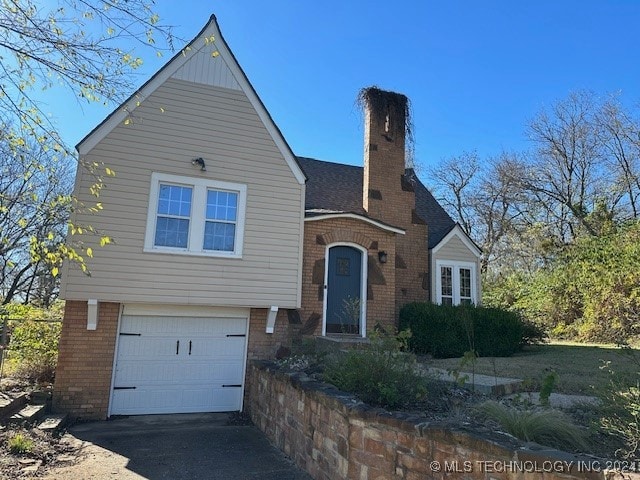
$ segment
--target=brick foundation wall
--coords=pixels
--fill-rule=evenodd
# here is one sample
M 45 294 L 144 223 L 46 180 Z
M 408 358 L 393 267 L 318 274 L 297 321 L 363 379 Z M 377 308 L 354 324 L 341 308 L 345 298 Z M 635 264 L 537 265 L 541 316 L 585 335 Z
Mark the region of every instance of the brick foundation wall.
M 281 309 L 278 311 L 275 324 L 274 333 L 270 334 L 266 334 L 266 322 L 268 313 L 267 309 L 255 309 L 251 309 L 250 318 L 247 360 L 270 360 L 275 359 L 277 353 L 280 348 L 290 348 L 293 335 L 295 335 L 295 328 L 290 325 L 287 313 L 287 310 Z
M 100 302 L 98 308 L 98 322 L 96 330 L 87 330 L 87 302 L 79 301 L 67 301 L 59 346 L 59 354 L 54 389 L 53 405 L 54 411 L 69 413 L 73 417 L 80 417 L 86 419 L 105 419 L 107 415 L 120 304 L 116 303 L 108 303 Z
M 265 362 L 252 362 L 247 369 L 250 380 L 249 409 L 252 420 L 273 442 L 316 480 L 332 480 L 340 478 L 392 480 L 396 479 L 419 480 L 437 480 L 448 478 L 511 480 L 543 479 L 548 480 L 596 479 L 601 480 L 627 479 L 640 480 L 640 474 L 605 472 L 606 462 L 598 462 L 591 458 L 584 458 L 558 451 L 526 446 L 509 436 L 489 431 L 479 433 L 466 431 L 455 425 L 429 423 L 425 418 L 401 413 L 391 413 L 369 407 L 356 399 L 329 386 L 316 382 L 301 374 L 284 374 Z
M 396 326 L 394 310 L 395 296 L 395 271 L 394 266 L 396 234 L 381 229 L 360 220 L 345 218 L 337 218 L 305 222 L 303 272 L 302 285 L 301 332 L 305 335 L 321 335 L 323 310 L 325 263 L 325 258 L 327 245 L 337 242 L 353 243 L 361 246 L 367 250 L 368 271 L 367 328 L 369 334 L 377 324 L 386 327 Z M 385 265 L 378 261 L 378 251 L 386 251 L 389 259 Z

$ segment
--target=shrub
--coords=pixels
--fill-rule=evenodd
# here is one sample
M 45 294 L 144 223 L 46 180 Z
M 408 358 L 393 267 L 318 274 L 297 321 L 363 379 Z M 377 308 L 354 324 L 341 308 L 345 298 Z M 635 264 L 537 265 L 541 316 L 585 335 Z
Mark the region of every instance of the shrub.
M 478 406 L 477 410 L 487 417 L 495 421 L 510 434 L 521 440 L 534 442 L 559 449 L 585 449 L 587 445 L 585 433 L 560 411 L 548 409 L 534 410 L 523 410 L 507 406 L 495 401 L 487 401 Z
M 540 344 L 545 342 L 548 340 L 548 336 L 546 328 L 541 324 L 530 321 L 523 319 L 522 322 L 522 337 L 521 344 L 522 346 Z
M 394 409 L 410 405 L 423 398 L 426 393 L 425 381 L 415 370 L 415 359 L 411 354 L 401 351 L 409 334 L 405 332 L 396 337 L 392 336 L 373 336 L 369 345 L 340 354 L 328 361 L 323 376 L 324 381 L 328 382 L 345 391 L 354 394 L 363 401 L 370 404 Z
M 640 222 L 636 220 L 595 237 L 585 236 L 555 252 L 547 264 L 530 274 L 514 273 L 485 280 L 483 299 L 486 305 L 503 307 L 520 313 L 529 320 L 547 324 L 553 337 L 575 340 L 608 343 L 631 344 L 640 340 L 640 324 L 637 320 L 640 314 Z
M 61 322 L 52 322 L 29 320 L 23 320 L 13 327 L 9 349 L 9 357 L 16 365 L 14 374 L 28 381 L 37 383 L 52 382 L 54 378 L 58 352 L 58 344 L 61 328 Z
M 403 307 L 400 313 L 400 329 L 411 329 L 412 335 L 409 341 L 409 346 L 415 353 L 430 354 L 437 358 L 460 357 L 467 351 L 473 350 L 480 356 L 509 356 L 518 351 L 527 340 L 527 335 L 533 335 L 532 330 L 527 327 L 517 314 L 500 309 L 469 306 L 445 306 L 428 303 L 412 303 Z

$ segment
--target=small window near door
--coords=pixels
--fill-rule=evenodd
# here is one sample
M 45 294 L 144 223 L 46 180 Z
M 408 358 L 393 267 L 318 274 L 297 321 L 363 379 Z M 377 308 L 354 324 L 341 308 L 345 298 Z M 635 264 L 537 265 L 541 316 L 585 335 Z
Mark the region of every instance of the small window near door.
M 440 270 L 441 272 L 441 304 L 446 305 L 453 305 L 453 286 L 452 271 L 452 267 L 443 266 Z
M 472 293 L 471 278 L 471 269 L 465 268 L 459 268 L 460 292 L 460 304 L 464 304 L 469 305 L 473 303 Z
M 437 263 L 437 269 L 438 275 L 436 279 L 436 302 L 443 305 L 469 305 L 477 303 L 476 293 L 477 289 L 476 284 L 476 269 L 475 265 L 471 263 L 439 260 Z
M 337 261 L 337 275 L 344 276 L 349 276 L 350 274 L 350 260 L 347 258 L 338 258 Z

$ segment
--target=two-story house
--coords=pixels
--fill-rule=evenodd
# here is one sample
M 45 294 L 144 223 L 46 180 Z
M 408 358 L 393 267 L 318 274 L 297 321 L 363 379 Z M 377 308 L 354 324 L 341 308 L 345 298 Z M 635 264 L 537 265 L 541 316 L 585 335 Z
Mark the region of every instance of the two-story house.
M 375 326 L 395 328 L 400 307 L 413 300 L 446 303 L 480 302 L 479 249 L 449 217 L 413 172 L 405 167 L 405 123 L 407 100 L 405 96 L 372 88 L 365 91 L 364 167 L 355 167 L 295 156 L 224 40 L 213 17 L 185 51 L 176 55 L 126 102 L 85 137 L 77 147 L 81 161 L 106 165 L 117 174 L 108 178 L 99 198 L 104 208 L 98 215 L 77 211 L 73 223 L 88 224 L 113 238 L 115 243 L 102 248 L 93 244 L 93 257 L 88 262 L 90 277 L 72 264 L 64 266 L 62 295 L 66 300 L 53 407 L 83 418 L 104 418 L 112 415 L 131 414 L 230 411 L 242 409 L 247 360 L 270 358 L 300 336 L 367 336 Z M 79 168 L 74 191 L 80 202 L 91 204 L 92 174 Z

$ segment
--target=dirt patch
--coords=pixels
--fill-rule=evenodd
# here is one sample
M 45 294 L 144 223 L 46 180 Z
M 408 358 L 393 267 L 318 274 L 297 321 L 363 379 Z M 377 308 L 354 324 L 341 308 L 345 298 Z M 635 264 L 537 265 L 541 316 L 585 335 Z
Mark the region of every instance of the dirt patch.
M 73 463 L 77 460 L 80 450 L 80 443 L 70 435 L 56 435 L 36 429 L 28 429 L 19 428 L 15 429 L 8 429 L 0 432 L 0 478 L 18 478 L 22 477 L 33 478 L 39 477 L 53 467 Z M 22 445 L 28 450 L 23 453 L 15 453 L 10 450 L 11 440 L 17 435 L 21 435 L 23 439 Z

